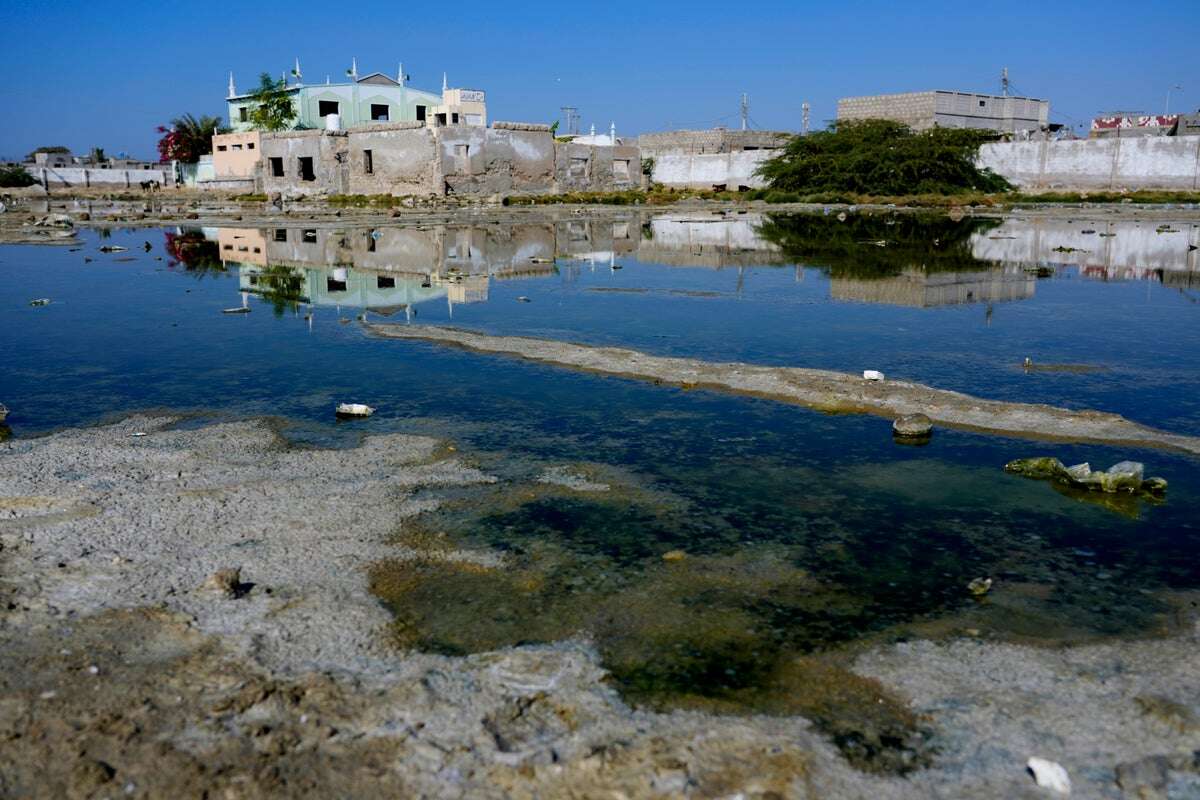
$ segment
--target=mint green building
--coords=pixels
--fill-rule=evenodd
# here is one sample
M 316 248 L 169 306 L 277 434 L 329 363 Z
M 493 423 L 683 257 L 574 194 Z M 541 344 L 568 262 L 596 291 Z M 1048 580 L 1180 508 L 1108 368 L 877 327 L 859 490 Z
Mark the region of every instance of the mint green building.
M 329 115 L 338 115 L 341 130 L 382 122 L 411 121 L 427 121 L 431 125 L 467 124 L 486 125 L 486 113 L 483 108 L 484 93 L 479 91 L 448 90 L 444 77 L 442 94 L 438 94 L 407 87 L 402 64 L 396 78 L 377 72 L 359 77 L 355 59 L 345 82 L 304 85 L 298 59 L 293 74 L 295 82 L 287 87 L 296 111 L 291 127 L 303 129 L 324 129 Z M 227 100 L 229 125 L 234 133 L 253 130 L 249 120 L 253 102 L 251 95 L 237 93 L 233 76 L 230 72 Z M 459 108 L 460 102 L 449 103 L 465 92 L 476 102 L 469 108 Z

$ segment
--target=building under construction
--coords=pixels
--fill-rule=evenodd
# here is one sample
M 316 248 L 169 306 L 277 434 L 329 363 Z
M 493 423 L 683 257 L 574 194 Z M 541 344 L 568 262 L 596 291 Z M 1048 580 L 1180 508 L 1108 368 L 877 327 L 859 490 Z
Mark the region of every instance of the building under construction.
M 837 120 L 885 119 L 900 122 L 919 132 L 935 127 L 984 129 L 1007 133 L 1042 130 L 1048 126 L 1049 101 L 1034 98 L 940 90 L 843 98 L 838 101 Z

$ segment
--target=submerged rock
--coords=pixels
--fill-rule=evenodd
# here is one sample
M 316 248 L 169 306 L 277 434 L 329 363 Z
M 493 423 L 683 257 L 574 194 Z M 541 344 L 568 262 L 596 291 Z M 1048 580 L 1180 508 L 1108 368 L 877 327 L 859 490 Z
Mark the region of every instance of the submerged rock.
M 1144 465 L 1138 462 L 1123 461 L 1104 471 L 1093 471 L 1087 462 L 1067 468 L 1059 459 L 1050 457 L 1039 457 L 1012 461 L 1005 465 L 1005 471 L 1031 478 L 1051 481 L 1059 484 L 1088 490 L 1109 493 L 1122 492 L 1160 496 L 1165 493 L 1167 486 L 1166 479 L 1155 477 L 1144 479 Z
M 933 428 L 932 420 L 924 414 L 918 413 L 898 417 L 893 424 L 893 433 L 896 437 L 914 439 L 925 439 L 931 436 Z

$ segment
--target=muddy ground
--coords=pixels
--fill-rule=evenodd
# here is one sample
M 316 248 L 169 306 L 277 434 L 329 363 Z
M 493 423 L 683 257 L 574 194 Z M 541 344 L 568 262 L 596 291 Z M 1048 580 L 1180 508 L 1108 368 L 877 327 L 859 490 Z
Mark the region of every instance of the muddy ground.
M 1200 664 L 1194 604 L 1182 604 L 1174 635 L 1075 647 L 1033 648 L 972 637 L 873 644 L 844 664 L 801 664 L 815 713 L 837 713 L 867 743 L 879 718 L 901 719 L 922 733 L 922 756 L 907 769 L 873 770 L 852 766 L 843 746 L 803 716 L 722 715 L 697 711 L 654 712 L 629 707 L 612 688 L 585 631 L 553 645 L 511 647 L 459 658 L 397 648 L 390 614 L 369 591 L 370 570 L 383 560 L 407 559 L 480 571 L 505 570 L 504 553 L 451 548 L 413 549 L 398 534 L 448 499 L 505 488 L 446 442 L 398 434 L 367 437 L 356 449 L 318 450 L 289 446 L 268 419 L 194 427 L 166 418 L 135 417 L 120 423 L 0 443 L 0 797 L 230 797 L 812 798 L 1047 797 L 1023 769 L 1030 755 L 1054 759 L 1069 770 L 1078 797 L 1200 797 Z M 556 480 L 562 491 L 595 491 L 587 482 Z M 547 474 L 561 476 L 564 465 L 546 464 Z

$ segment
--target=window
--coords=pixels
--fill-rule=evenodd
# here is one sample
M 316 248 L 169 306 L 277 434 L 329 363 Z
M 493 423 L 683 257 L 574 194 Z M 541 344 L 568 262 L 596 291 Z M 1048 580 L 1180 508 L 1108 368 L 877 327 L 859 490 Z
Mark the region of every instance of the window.
M 275 229 L 274 234 L 274 242 L 286 242 L 288 239 L 288 233 L 287 229 L 281 228 L 279 229 Z
M 386 104 L 371 104 L 370 109 L 370 113 L 372 121 L 387 121 L 390 119 L 389 110 L 389 106 Z
M 314 229 L 305 229 L 302 233 L 302 240 L 306 243 L 317 243 L 317 231 Z
M 630 161 L 626 160 L 613 160 L 613 175 L 616 180 L 628 180 L 630 177 Z
M 228 149 L 226 145 L 218 145 L 217 149 L 219 153 L 220 152 L 224 152 Z
M 323 117 L 331 115 L 339 114 L 339 103 L 336 101 L 330 101 L 322 100 L 318 102 L 318 116 Z
M 239 117 L 239 121 L 244 122 L 248 122 L 248 108 L 245 106 L 240 106 L 238 109 Z
M 369 149 L 363 149 L 363 168 L 365 174 L 373 174 L 373 151 Z
M 426 113 L 427 107 L 424 105 L 416 105 L 416 121 L 426 121 Z
M 987 101 L 983 100 L 979 100 L 978 103 L 979 107 L 985 107 Z
M 568 167 L 568 177 L 582 178 L 587 176 L 589 159 L 585 157 L 571 157 Z
M 390 289 L 395 288 L 395 278 L 391 277 L 377 276 L 377 289 Z
M 452 113 L 451 118 L 451 124 L 459 124 L 459 113 Z
M 331 293 L 336 292 L 345 292 L 347 289 L 347 282 L 337 280 L 330 276 L 327 280 L 327 291 Z
M 250 142 L 246 144 L 246 149 L 249 150 L 254 150 L 256 145 L 252 142 Z
M 315 181 L 315 175 L 312 157 L 298 157 L 298 175 L 302 181 Z
M 241 151 L 243 148 L 242 144 L 233 144 L 232 146 L 232 150 L 237 151 Z
M 224 250 L 228 251 L 232 251 L 233 247 L 231 244 L 224 244 L 222 248 Z
M 282 157 L 272 157 L 268 159 L 272 177 L 284 177 L 284 166 Z

